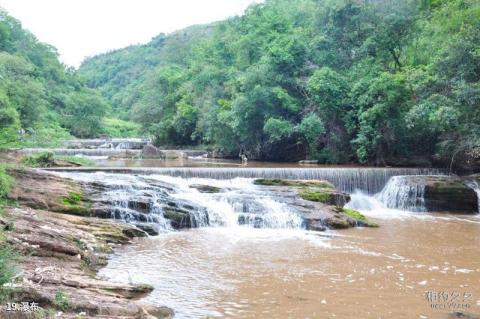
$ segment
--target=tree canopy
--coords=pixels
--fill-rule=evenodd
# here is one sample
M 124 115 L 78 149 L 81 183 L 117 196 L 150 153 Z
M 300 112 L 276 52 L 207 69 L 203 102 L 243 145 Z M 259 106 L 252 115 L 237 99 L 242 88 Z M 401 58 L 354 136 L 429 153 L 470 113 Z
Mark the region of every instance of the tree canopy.
M 142 125 L 143 131 L 154 136 L 158 144 L 208 144 L 228 154 L 236 155 L 240 150 L 255 158 L 280 160 L 306 156 L 328 163 L 344 163 L 353 162 L 383 164 L 394 158 L 406 158 L 414 156 L 449 156 L 458 145 L 479 137 L 480 109 L 480 6 L 478 0 L 411 0 L 401 1 L 379 0 L 373 1 L 333 0 L 268 0 L 263 3 L 251 6 L 244 15 L 206 26 L 195 26 L 170 35 L 160 35 L 145 45 L 130 47 L 88 59 L 80 69 L 90 87 L 99 89 L 119 111 L 125 119 L 133 119 Z
M 101 95 L 86 86 L 83 80 L 71 69 L 66 67 L 59 62 L 56 50 L 51 46 L 41 43 L 29 32 L 23 29 L 20 22 L 11 17 L 5 12 L 0 10 L 0 148 L 17 145 L 29 137 L 36 145 L 48 144 L 62 137 L 66 137 L 70 134 L 83 137 L 91 137 L 97 135 L 102 129 L 101 120 L 109 109 L 109 104 Z

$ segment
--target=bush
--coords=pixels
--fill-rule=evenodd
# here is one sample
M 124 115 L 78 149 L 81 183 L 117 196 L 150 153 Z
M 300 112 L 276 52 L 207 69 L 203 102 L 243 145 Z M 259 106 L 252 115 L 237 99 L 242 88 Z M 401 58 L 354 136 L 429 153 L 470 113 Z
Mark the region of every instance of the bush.
M 11 188 L 12 184 L 12 178 L 6 173 L 6 169 L 5 167 L 0 165 L 0 205 L 1 205 L 3 200 L 7 195 Z
M 120 119 L 112 118 L 104 118 L 104 133 L 112 138 L 123 138 L 136 137 L 140 136 L 140 125 L 132 122 L 124 121 Z
M 55 295 L 54 305 L 60 310 L 64 311 L 68 309 L 70 303 L 69 300 L 68 296 L 66 295 L 64 291 L 58 289 Z
M 54 165 L 54 154 L 51 152 L 43 152 L 39 154 L 30 155 L 26 156 L 23 160 L 23 163 L 28 166 L 33 167 L 49 167 Z

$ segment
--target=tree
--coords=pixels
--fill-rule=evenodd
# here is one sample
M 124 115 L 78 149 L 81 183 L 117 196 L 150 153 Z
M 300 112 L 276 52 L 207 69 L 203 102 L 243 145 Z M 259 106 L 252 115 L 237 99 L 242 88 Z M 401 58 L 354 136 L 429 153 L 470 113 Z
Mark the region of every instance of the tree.
M 66 107 L 63 113 L 63 123 L 70 131 L 73 135 L 83 138 L 89 138 L 98 136 L 102 131 L 102 119 L 106 114 L 108 110 L 108 105 L 101 96 L 88 89 L 73 93 L 67 98 Z

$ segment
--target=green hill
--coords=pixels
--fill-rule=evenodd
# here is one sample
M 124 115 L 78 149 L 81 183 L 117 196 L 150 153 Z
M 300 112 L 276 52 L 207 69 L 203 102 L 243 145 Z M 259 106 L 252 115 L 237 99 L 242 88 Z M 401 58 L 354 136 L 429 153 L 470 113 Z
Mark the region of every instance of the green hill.
M 109 109 L 108 102 L 99 94 L 85 85 L 84 81 L 80 79 L 74 70 L 67 68 L 59 62 L 57 52 L 52 46 L 39 42 L 34 35 L 22 28 L 20 22 L 11 17 L 4 11 L 0 11 L 0 144 L 0 148 L 21 145 L 33 145 L 37 146 L 55 144 L 59 139 L 68 137 L 70 133 L 80 137 L 89 137 L 99 135 L 102 130 L 102 119 Z
M 480 103 L 480 6 L 478 0 L 412 0 L 408 1 L 300 0 L 268 0 L 264 3 L 250 7 L 243 16 L 229 19 L 209 26 L 199 26 L 155 38 L 148 44 L 115 51 L 87 60 L 80 70 L 91 87 L 99 89 L 121 113 L 124 119 L 132 119 L 141 124 L 144 131 L 156 137 L 157 144 L 208 144 L 226 154 L 236 156 L 240 150 L 251 158 L 290 160 L 307 156 L 328 163 L 408 164 L 411 159 L 441 160 L 446 164 L 454 153 L 472 159 L 479 144 Z

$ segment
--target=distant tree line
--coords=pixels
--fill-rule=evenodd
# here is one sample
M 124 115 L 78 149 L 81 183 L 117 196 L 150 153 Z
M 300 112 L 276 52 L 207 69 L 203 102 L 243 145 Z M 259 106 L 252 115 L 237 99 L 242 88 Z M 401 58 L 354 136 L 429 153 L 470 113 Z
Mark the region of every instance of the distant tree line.
M 95 136 L 102 131 L 102 119 L 106 114 L 109 108 L 108 102 L 96 91 L 87 87 L 74 70 L 67 68 L 59 62 L 56 50 L 51 46 L 41 43 L 29 32 L 21 28 L 20 22 L 11 17 L 4 11 L 0 11 L 0 148 L 17 145 L 23 138 L 35 136 L 39 143 L 46 142 L 63 137 L 67 137 L 71 134 L 81 137 Z

